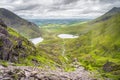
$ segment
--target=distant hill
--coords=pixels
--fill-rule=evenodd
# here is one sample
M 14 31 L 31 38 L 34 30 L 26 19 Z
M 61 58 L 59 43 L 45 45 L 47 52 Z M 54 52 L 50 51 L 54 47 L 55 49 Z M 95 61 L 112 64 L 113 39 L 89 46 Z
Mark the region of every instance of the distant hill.
M 113 8 L 103 15 L 93 21 L 94 22 L 98 22 L 107 20 L 116 14 L 120 13 L 120 7 L 115 7 Z
M 30 21 L 37 24 L 39 26 L 45 26 L 43 25 L 47 26 L 46 25 L 54 24 L 54 25 L 56 24 L 59 25 L 57 24 L 62 25 L 64 24 L 65 25 L 69 25 L 74 24 L 80 22 L 89 21 L 91 19 L 76 19 L 72 18 L 70 19 L 29 19 L 29 21 Z
M 105 15 L 109 15 L 110 16 L 114 15 L 118 13 L 120 13 L 120 7 L 115 7 L 111 9 L 111 10 L 104 14 Z
M 20 17 L 14 13 L 6 9 L 2 8 L 0 8 L 0 19 L 2 19 L 6 25 L 11 27 L 24 36 L 28 38 L 32 38 L 41 36 L 40 30 L 39 30 L 38 26 L 33 23 L 26 20 Z

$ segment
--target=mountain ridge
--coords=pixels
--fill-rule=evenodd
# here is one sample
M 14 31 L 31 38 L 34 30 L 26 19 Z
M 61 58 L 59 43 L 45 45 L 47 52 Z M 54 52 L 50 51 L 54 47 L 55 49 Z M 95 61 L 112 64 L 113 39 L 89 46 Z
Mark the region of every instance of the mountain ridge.
M 101 16 L 92 21 L 92 23 L 100 22 L 101 21 L 105 21 L 109 19 L 116 14 L 119 14 L 120 12 L 120 7 L 114 7 L 107 12 Z
M 8 10 L 4 8 L 0 8 L 0 19 L 2 19 L 6 25 L 14 29 L 18 32 L 24 36 L 28 38 L 38 37 L 41 36 L 41 33 L 38 26 L 37 25 L 22 18 L 17 15 L 11 11 Z

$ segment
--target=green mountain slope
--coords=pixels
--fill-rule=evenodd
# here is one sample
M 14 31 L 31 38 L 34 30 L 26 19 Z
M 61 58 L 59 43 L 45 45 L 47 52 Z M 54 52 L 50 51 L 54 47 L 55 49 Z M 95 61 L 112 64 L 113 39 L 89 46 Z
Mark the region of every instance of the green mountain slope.
M 120 50 L 119 52 L 120 46 L 120 40 L 119 36 L 120 32 L 119 26 L 120 26 L 119 20 L 120 22 L 119 16 L 120 18 L 120 14 L 117 14 L 115 15 L 109 19 L 108 20 L 99 22 L 100 23 L 91 24 L 90 27 L 94 27 L 94 29 L 89 31 L 89 32 L 85 34 L 80 36 L 80 38 L 72 41 L 66 42 L 67 48 L 68 46 L 68 52 L 66 52 L 71 60 L 75 57 L 82 62 L 85 67 L 92 70 L 96 69 L 102 73 L 103 73 L 102 75 L 116 78 L 119 77 L 120 73 Z M 70 45 L 74 46 L 73 50 L 69 49 L 71 47 L 69 47 Z M 102 71 L 101 70 L 105 71 L 105 75 Z M 109 73 L 106 73 L 107 72 Z
M 46 59 L 45 54 L 44 56 L 45 52 L 43 51 L 42 50 L 42 49 L 37 50 L 35 46 L 29 41 L 18 33 L 12 29 L 8 27 L 7 26 L 1 19 L 0 22 L 0 65 L 2 64 L 4 65 L 7 64 L 3 62 L 9 62 L 16 63 L 17 66 L 17 64 L 20 65 L 33 66 L 37 66 L 42 67 L 49 66 L 54 67 L 53 64 L 55 64 L 54 61 L 50 60 L 51 59 Z
M 107 16 L 102 16 L 92 21 L 82 24 L 77 24 L 70 26 L 55 28 L 49 28 L 48 30 L 53 30 L 49 33 L 52 33 L 50 38 L 46 40 L 42 43 L 40 43 L 38 47 L 43 48 L 49 56 L 47 57 L 53 60 L 61 66 L 59 67 L 61 67 L 67 70 L 73 70 L 76 68 L 70 64 L 73 64 L 76 59 L 79 63 L 80 64 L 85 67 L 85 68 L 90 70 L 99 72 L 99 74 L 105 78 L 111 78 L 115 80 L 116 80 L 120 79 L 120 39 L 119 35 L 120 33 L 120 16 L 119 9 L 115 10 L 116 11 L 115 14 L 111 13 L 112 11 L 114 12 L 113 8 L 112 10 L 107 13 L 108 14 L 112 14 L 112 16 L 110 18 L 96 22 L 94 21 L 98 21 L 96 20 L 104 18 Z M 57 37 L 58 34 L 62 34 L 60 33 L 66 33 L 75 34 L 79 35 L 79 38 L 75 39 L 64 39 L 64 40 Z M 64 57 L 62 54 L 64 50 Z M 45 28 L 46 32 L 48 32 L 47 31 Z
M 38 26 L 33 23 L 26 21 L 28 20 L 23 19 L 12 12 L 6 9 L 2 8 L 0 8 L 0 19 L 2 19 L 6 25 L 14 29 L 18 32 L 24 36 L 28 38 L 33 38 L 41 36 L 40 30 L 39 30 Z
M 120 13 L 120 8 L 119 7 L 115 7 L 113 8 L 109 11 L 103 15 L 91 22 L 94 22 L 92 23 L 97 22 L 104 21 L 119 13 Z

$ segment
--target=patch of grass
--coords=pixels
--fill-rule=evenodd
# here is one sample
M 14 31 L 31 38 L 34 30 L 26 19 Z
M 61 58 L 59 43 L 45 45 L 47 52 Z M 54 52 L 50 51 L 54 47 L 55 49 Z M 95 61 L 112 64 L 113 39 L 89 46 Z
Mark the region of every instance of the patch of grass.
M 8 62 L 0 60 L 0 64 L 4 67 L 8 67 Z

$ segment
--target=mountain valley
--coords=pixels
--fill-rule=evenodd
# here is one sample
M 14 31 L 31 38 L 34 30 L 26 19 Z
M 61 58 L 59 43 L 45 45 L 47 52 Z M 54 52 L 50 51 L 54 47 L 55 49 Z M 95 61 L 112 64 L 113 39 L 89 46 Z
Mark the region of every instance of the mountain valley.
M 120 78 L 120 36 L 119 38 L 120 30 L 120 8 L 118 7 L 114 7 L 109 11 L 102 16 L 97 18 L 97 19 L 81 22 L 77 22 L 72 24 L 50 24 L 42 25 L 39 27 L 35 24 L 19 17 L 13 13 L 5 9 L 0 9 L 0 79 L 3 80 L 119 80 Z M 38 43 L 33 44 L 31 40 L 29 39 L 38 38 L 36 37 L 40 38 L 44 39 L 40 42 L 39 41 L 41 40 L 35 40 L 37 41 Z

